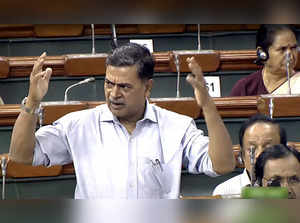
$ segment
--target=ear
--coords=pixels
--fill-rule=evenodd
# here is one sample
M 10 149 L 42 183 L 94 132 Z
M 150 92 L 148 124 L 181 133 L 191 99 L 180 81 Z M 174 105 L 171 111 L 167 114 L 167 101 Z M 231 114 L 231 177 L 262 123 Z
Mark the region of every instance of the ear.
M 242 150 L 241 149 L 237 158 L 238 161 L 240 165 L 244 165 L 244 159 Z
M 146 81 L 145 88 L 145 94 L 148 99 L 150 98 L 152 88 L 154 80 L 153 79 L 149 79 Z

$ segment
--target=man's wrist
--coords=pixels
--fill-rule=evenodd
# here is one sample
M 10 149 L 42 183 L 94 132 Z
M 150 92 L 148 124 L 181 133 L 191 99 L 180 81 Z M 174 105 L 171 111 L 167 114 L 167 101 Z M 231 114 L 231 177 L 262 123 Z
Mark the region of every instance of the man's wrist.
M 22 100 L 21 105 L 21 109 L 24 111 L 29 114 L 33 114 L 35 115 L 39 114 L 39 113 L 41 109 L 40 103 L 35 103 L 29 102 L 28 104 L 28 97 L 26 97 Z

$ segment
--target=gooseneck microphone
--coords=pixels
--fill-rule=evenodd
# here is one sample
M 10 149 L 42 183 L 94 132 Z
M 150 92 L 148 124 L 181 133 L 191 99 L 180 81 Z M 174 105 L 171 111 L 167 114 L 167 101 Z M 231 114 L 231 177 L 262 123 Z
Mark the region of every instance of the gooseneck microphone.
M 290 69 L 291 59 L 291 55 L 289 51 L 286 51 L 286 72 L 287 76 L 288 90 L 288 94 L 291 95 L 291 91 L 290 80 Z
M 94 24 L 91 24 L 92 38 L 92 54 L 95 54 L 95 35 L 94 28 Z
M 1 159 L 1 163 L 2 177 L 2 200 L 5 200 L 5 187 L 6 175 L 6 171 L 8 160 L 7 161 L 6 157 L 3 156 Z
M 112 34 L 112 48 L 114 49 L 118 47 L 118 45 L 116 33 L 116 29 L 115 24 L 111 24 Z
M 90 77 L 90 78 L 85 79 L 68 87 L 65 91 L 64 96 L 64 102 L 67 102 L 68 100 L 68 91 L 72 88 L 76 86 L 91 82 L 95 81 L 95 78 L 94 77 Z

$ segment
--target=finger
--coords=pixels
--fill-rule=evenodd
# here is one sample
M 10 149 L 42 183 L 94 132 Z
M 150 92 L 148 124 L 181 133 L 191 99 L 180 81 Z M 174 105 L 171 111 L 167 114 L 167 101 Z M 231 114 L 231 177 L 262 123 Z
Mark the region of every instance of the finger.
M 44 79 L 45 74 L 46 76 L 46 71 L 42 71 L 44 72 L 40 72 L 33 76 L 32 79 L 33 82 L 36 82 L 41 79 Z
M 50 68 L 46 68 L 45 72 L 45 76 L 44 74 L 43 79 L 49 80 L 52 74 L 52 69 Z
M 196 79 L 198 79 L 202 77 L 203 75 L 202 69 L 196 61 L 194 57 L 188 57 L 190 58 L 186 58 L 188 59 L 186 60 L 188 64 L 188 66 L 191 71 L 196 77 Z
M 44 52 L 36 61 L 34 64 L 32 72 L 33 76 L 34 75 L 42 71 L 43 64 L 46 56 L 46 52 Z
M 192 74 L 189 74 L 186 78 L 187 82 L 191 84 L 193 88 L 195 88 L 199 87 L 199 83 Z

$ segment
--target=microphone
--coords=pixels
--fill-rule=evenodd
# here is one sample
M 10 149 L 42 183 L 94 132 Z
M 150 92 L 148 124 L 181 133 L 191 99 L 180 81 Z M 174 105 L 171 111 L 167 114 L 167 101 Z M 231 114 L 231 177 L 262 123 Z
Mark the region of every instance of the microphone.
M 68 87 L 65 91 L 64 98 L 64 102 L 67 102 L 68 101 L 68 97 L 67 94 L 68 96 L 68 91 L 72 88 L 76 86 L 91 82 L 95 81 L 95 78 L 94 77 L 90 77 L 90 78 L 85 79 Z
M 1 159 L 1 166 L 2 172 L 2 176 L 5 176 L 6 174 L 7 161 L 6 157 L 3 156 Z
M 95 54 L 95 39 L 94 28 L 94 24 L 91 24 L 92 38 L 92 54 Z
M 116 33 L 116 29 L 115 24 L 111 24 L 112 34 L 112 49 L 114 49 L 118 47 L 117 38 Z
M 288 88 L 288 94 L 291 95 L 290 79 L 290 70 L 291 58 L 292 60 L 291 55 L 289 51 L 286 51 L 286 72 L 287 76 Z
M 5 200 L 5 185 L 6 175 L 6 171 L 8 160 L 7 161 L 6 157 L 3 156 L 1 159 L 1 163 L 2 177 L 2 200 Z
M 251 182 L 251 186 L 254 186 L 255 184 L 255 150 L 256 150 L 255 146 L 251 145 L 250 148 L 250 169 L 251 167 L 250 174 Z

